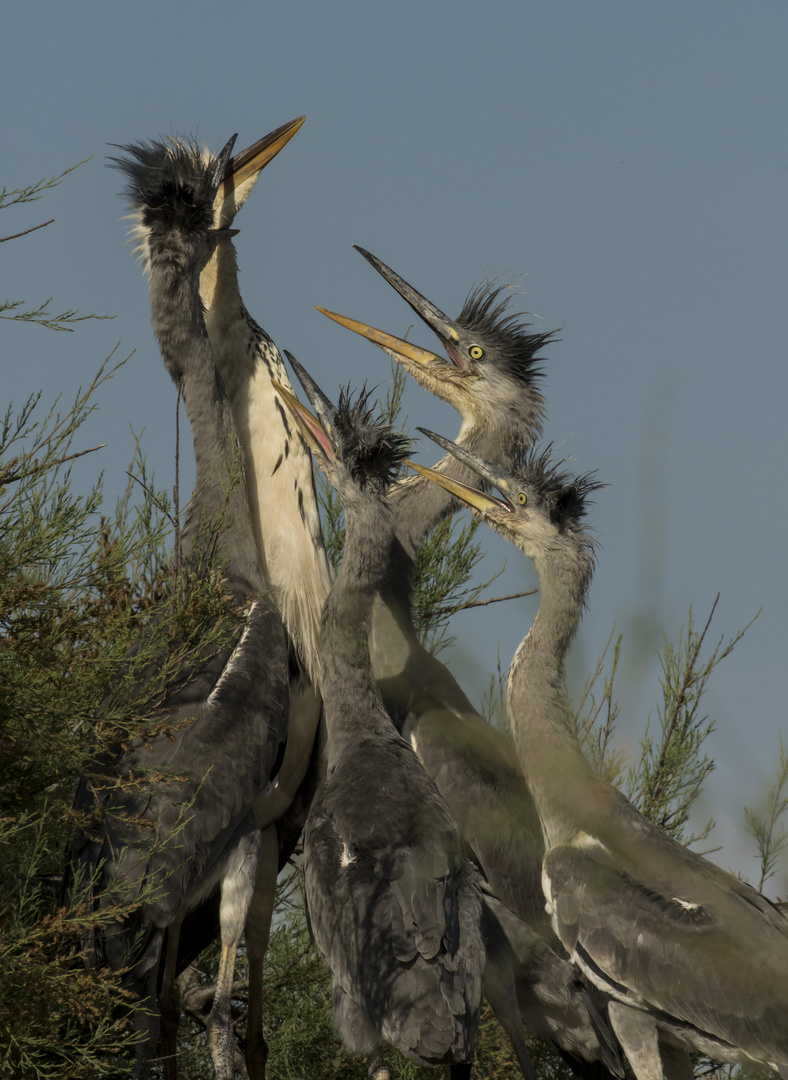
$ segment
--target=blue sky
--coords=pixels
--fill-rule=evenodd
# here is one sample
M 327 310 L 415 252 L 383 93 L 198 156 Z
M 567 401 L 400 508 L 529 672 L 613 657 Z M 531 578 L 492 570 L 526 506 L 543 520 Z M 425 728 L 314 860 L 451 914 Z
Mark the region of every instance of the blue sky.
M 655 649 L 685 621 L 690 604 L 702 625 L 718 592 L 722 594 L 710 638 L 733 635 L 762 607 L 762 615 L 714 677 L 704 705 L 718 725 L 708 749 L 719 763 L 698 816 L 715 816 L 719 861 L 755 875 L 740 836 L 741 808 L 771 783 L 786 711 L 782 681 L 788 657 L 788 578 L 785 567 L 788 372 L 784 344 L 786 265 L 786 8 L 784 4 L 567 2 L 296 2 L 289 4 L 207 3 L 41 4 L 18 5 L 0 43 L 5 187 L 17 188 L 92 158 L 41 202 L 4 213 L 0 236 L 54 217 L 55 224 L 2 246 L 5 296 L 116 316 L 57 336 L 38 327 L 3 323 L 0 403 L 21 402 L 34 390 L 69 401 L 115 346 L 131 359 L 102 391 L 84 442 L 109 444 L 77 470 L 86 487 L 103 468 L 109 502 L 123 488 L 136 430 L 161 486 L 172 484 L 175 392 L 162 366 L 149 326 L 146 285 L 125 241 L 119 176 L 105 167 L 108 144 L 189 131 L 216 150 L 235 131 L 241 147 L 303 112 L 308 122 L 263 177 L 237 221 L 243 293 L 250 311 L 333 395 L 341 382 L 387 382 L 387 358 L 314 311 L 317 303 L 403 335 L 412 313 L 352 249 L 355 242 L 374 252 L 452 316 L 480 275 L 504 273 L 521 291 L 520 304 L 539 328 L 561 330 L 546 353 L 547 434 L 580 472 L 593 469 L 611 486 L 599 494 L 592 521 L 602 546 L 588 611 L 574 650 L 573 672 L 582 681 L 614 626 L 625 635 L 620 738 L 634 751 L 659 693 Z M 454 668 L 477 697 L 495 664 L 498 641 L 505 666 L 537 607 L 530 599 L 459 617 Z M 509 561 L 501 592 L 533 586 L 535 577 L 520 555 L 488 534 L 486 570 Z M 409 421 L 453 435 L 457 417 L 411 386 L 405 402 Z M 783 867 L 769 891 L 788 896 L 788 868 Z M 431 335 L 416 326 L 413 339 L 431 347 Z

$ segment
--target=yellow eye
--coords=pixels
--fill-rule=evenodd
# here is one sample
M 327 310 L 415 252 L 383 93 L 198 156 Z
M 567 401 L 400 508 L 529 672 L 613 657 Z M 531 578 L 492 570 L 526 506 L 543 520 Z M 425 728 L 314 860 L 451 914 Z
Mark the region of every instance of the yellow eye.
M 472 345 L 469 350 L 469 356 L 474 360 L 480 360 L 484 355 L 484 351 L 482 347 L 478 345 Z
M 517 496 L 517 498 L 519 505 L 524 506 L 527 504 L 527 497 L 524 492 L 520 491 Z

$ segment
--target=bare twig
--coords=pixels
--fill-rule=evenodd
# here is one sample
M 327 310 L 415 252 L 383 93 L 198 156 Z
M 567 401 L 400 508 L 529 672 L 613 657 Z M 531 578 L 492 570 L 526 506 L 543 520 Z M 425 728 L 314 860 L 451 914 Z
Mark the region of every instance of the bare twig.
M 177 519 L 172 516 L 169 512 L 165 505 L 152 489 L 143 481 L 127 469 L 125 474 L 133 481 L 140 485 L 145 493 L 149 496 L 159 510 L 169 521 L 177 530 Z
M 29 470 L 10 474 L 0 477 L 0 485 L 13 483 L 34 476 L 36 473 L 56 468 L 68 461 L 78 458 L 106 447 L 107 444 L 100 444 L 94 447 L 67 455 L 54 462 L 48 462 Z
M 481 600 L 472 601 L 462 604 L 455 608 L 433 609 L 421 618 L 428 618 L 440 617 L 473 608 L 486 606 L 496 603 L 524 597 L 535 594 L 539 591 L 536 588 L 522 592 Z
M 175 448 L 175 480 L 173 488 L 173 507 L 175 522 L 173 573 L 174 582 L 178 581 L 181 568 L 181 539 L 179 497 L 179 422 L 181 395 L 181 390 L 179 385 L 177 389 L 175 435 L 176 439 Z
M 4 242 L 8 240 L 21 237 L 46 226 L 54 222 L 55 219 L 49 219 L 49 220 L 24 230 L 15 234 L 11 234 L 4 237 L 0 237 L 0 243 Z

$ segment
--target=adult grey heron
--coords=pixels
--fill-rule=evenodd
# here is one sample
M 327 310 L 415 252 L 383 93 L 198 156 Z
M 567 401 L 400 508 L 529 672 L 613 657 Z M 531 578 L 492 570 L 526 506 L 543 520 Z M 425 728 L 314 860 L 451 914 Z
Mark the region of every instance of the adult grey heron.
M 592 477 L 571 478 L 555 469 L 545 455 L 522 455 L 506 473 L 443 439 L 433 436 L 498 492 L 495 496 L 428 472 L 424 474 L 462 499 L 533 561 L 540 578 L 541 604 L 533 625 L 517 650 L 509 672 L 507 709 L 521 764 L 535 798 L 546 841 L 542 881 L 556 930 L 575 964 L 611 998 L 610 1019 L 639 1080 L 688 1077 L 693 1074 L 685 1051 L 697 1051 L 717 1060 L 788 1073 L 788 924 L 783 913 L 760 893 L 672 839 L 646 820 L 617 789 L 595 774 L 578 746 L 564 689 L 565 658 L 585 605 L 594 567 L 593 543 L 583 523 L 589 495 L 598 485 Z
M 388 711 L 437 785 L 496 897 L 507 909 L 485 920 L 498 945 L 489 951 L 499 969 L 511 969 L 521 1012 L 529 1028 L 552 1041 L 579 1075 L 621 1071 L 611 1038 L 566 961 L 532 939 L 532 927 L 554 946 L 556 942 L 545 913 L 540 875 L 544 850 L 538 816 L 508 736 L 497 731 L 476 711 L 448 669 L 422 646 L 413 626 L 410 598 L 415 554 L 428 531 L 463 502 L 417 475 L 395 485 L 389 498 L 396 514 L 396 544 L 375 600 L 371 647 L 373 670 Z M 552 335 L 529 333 L 528 324 L 508 311 L 508 295 L 500 283 L 482 283 L 471 292 L 458 319 L 453 321 L 374 255 L 357 249 L 407 301 L 444 345 L 450 360 L 360 322 L 322 310 L 334 320 L 373 341 L 408 370 L 420 383 L 454 406 L 462 417 L 460 441 L 506 462 L 518 446 L 529 444 L 541 428 L 544 400 L 535 383 L 540 374 L 536 354 Z M 494 994 L 495 971 L 489 970 L 489 996 L 526 1072 L 526 1056 L 518 1010 L 506 1007 L 506 993 Z M 469 481 L 474 472 L 448 453 L 436 468 L 443 474 Z
M 336 409 L 288 353 L 319 420 L 288 396 L 289 403 L 318 464 L 339 495 L 345 512 L 346 536 L 342 565 L 324 607 L 321 628 L 321 681 L 327 729 L 325 779 L 314 798 L 304 831 L 305 890 L 311 933 L 332 974 L 335 1022 L 348 1049 L 368 1058 L 370 1078 L 389 1076 L 378 1054 L 381 1042 L 392 1044 L 415 1063 L 452 1066 L 454 1076 L 468 1076 L 481 1005 L 484 952 L 479 928 L 481 913 L 480 880 L 473 864 L 464 857 L 462 837 L 436 788 L 388 716 L 372 676 L 368 644 L 373 598 L 385 573 L 395 539 L 394 517 L 385 496 L 404 455 L 407 439 L 372 420 L 364 393 L 355 401 L 343 395 Z
M 230 156 L 233 138 L 218 157 L 203 159 L 177 143 L 130 144 L 121 148 L 126 156 L 115 161 L 128 180 L 127 195 L 143 227 L 153 326 L 167 369 L 183 395 L 192 431 L 196 461 L 196 484 L 182 533 L 184 561 L 192 573 L 206 572 L 210 545 L 219 545 L 225 586 L 240 613 L 251 603 L 245 624 L 232 649 L 213 650 L 195 670 L 193 663 L 167 686 L 156 712 L 170 721 L 171 731 L 135 741 L 119 754 L 113 773 L 120 782 L 99 787 L 86 780 L 79 795 L 83 805 L 101 803 L 97 837 L 85 841 L 78 853 L 104 903 L 141 901 L 140 909 L 107 931 L 103 949 L 113 968 L 129 966 L 133 983 L 147 994 L 149 1037 L 135 1069 L 142 1076 L 152 1041 L 156 977 L 165 930 L 174 926 L 219 883 L 222 889 L 221 918 L 222 950 L 216 994 L 208 1026 L 217 1077 L 230 1080 L 233 1070 L 230 999 L 236 950 L 251 900 L 261 843 L 252 803 L 272 784 L 281 763 L 287 731 L 287 653 L 282 621 L 267 593 L 254 538 L 243 476 L 238 476 L 238 451 L 233 418 L 205 328 L 199 292 L 199 274 L 221 235 L 214 230 L 212 205 Z M 214 522 L 219 536 L 209 535 Z
M 238 284 L 238 258 L 230 228 L 264 168 L 304 124 L 304 116 L 280 127 L 228 161 L 212 201 L 213 225 L 218 238 L 200 275 L 200 293 L 213 360 L 223 380 L 242 451 L 253 533 L 265 582 L 283 618 L 290 652 L 290 695 L 287 747 L 276 785 L 262 792 L 255 802 L 255 813 L 262 832 L 258 877 L 245 934 L 249 976 L 246 1046 L 247 1067 L 252 1080 L 263 1079 L 267 1052 L 262 1027 L 262 967 L 269 936 L 279 862 L 277 824 L 290 806 L 306 775 L 320 717 L 318 638 L 320 614 L 333 576 L 323 544 L 310 455 L 271 382 L 273 377 L 288 389 L 290 385 L 282 358 L 273 341 L 246 309 Z M 190 928 L 189 958 L 210 941 L 215 926 L 209 918 Z M 147 226 L 137 210 L 132 230 L 147 268 Z M 196 162 L 212 160 L 210 154 L 188 141 L 177 141 L 180 151 Z

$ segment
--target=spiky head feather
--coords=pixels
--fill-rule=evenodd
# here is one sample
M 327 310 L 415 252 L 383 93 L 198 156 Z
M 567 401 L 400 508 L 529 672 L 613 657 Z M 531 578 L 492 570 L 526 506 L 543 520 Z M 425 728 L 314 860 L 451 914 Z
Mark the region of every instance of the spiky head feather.
M 412 441 L 375 417 L 374 410 L 369 404 L 370 392 L 365 387 L 353 394 L 348 387 L 341 390 L 338 407 L 332 421 L 332 433 L 337 457 L 360 489 L 383 494 L 395 480 Z
M 596 472 L 591 472 L 577 476 L 560 468 L 561 463 L 552 458 L 552 444 L 539 448 L 522 448 L 516 452 L 512 464 L 510 482 L 513 487 L 527 489 L 528 505 L 533 509 L 541 509 L 560 533 L 584 533 L 584 520 L 589 506 L 593 504 L 592 494 L 606 485 L 596 479 Z
M 487 363 L 492 357 L 505 374 L 531 387 L 545 374 L 539 365 L 542 359 L 535 356 L 547 342 L 554 340 L 554 331 L 535 333 L 529 331 L 530 323 L 523 321 L 524 312 L 508 311 L 512 296 L 510 288 L 502 282 L 485 279 L 477 284 L 470 292 L 456 321 L 466 332 L 485 346 Z
M 155 140 L 116 146 L 127 156 L 110 158 L 112 165 L 126 177 L 128 182 L 124 194 L 132 209 L 130 234 L 137 243 L 135 252 L 142 260 L 146 274 L 150 270 L 151 243 L 155 238 L 170 233 L 175 227 L 190 235 L 207 234 L 214 224 L 214 200 L 225 167 L 230 145 L 217 157 L 205 149 L 201 150 L 195 141 L 189 138 L 170 137 L 166 140 Z

